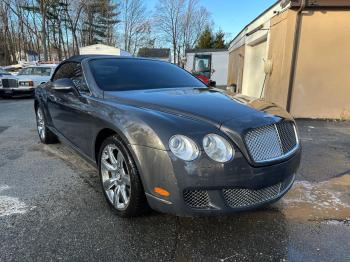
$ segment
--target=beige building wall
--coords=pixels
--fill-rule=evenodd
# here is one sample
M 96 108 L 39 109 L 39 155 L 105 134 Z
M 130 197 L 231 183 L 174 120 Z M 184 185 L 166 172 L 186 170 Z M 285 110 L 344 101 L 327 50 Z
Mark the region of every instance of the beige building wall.
M 292 98 L 291 112 L 295 117 L 328 118 L 337 118 L 350 119 L 350 10 L 321 10 L 304 12 L 302 19 L 301 36 L 298 54 L 296 72 Z
M 284 12 L 277 15 L 271 19 L 268 58 L 272 64 L 272 70 L 267 79 L 265 88 L 264 97 L 266 100 L 271 101 L 286 109 L 290 76 L 293 48 L 293 44 L 295 32 L 295 27 L 297 12 L 290 10 Z
M 298 46 L 296 50 L 296 62 L 291 97 L 291 106 L 290 111 L 295 118 L 315 118 L 350 119 L 350 9 L 340 7 L 342 5 L 350 6 L 349 0 L 344 1 L 340 0 L 326 1 L 317 1 L 324 6 L 330 4 L 338 8 L 308 8 L 302 12 L 300 35 Z M 270 67 L 265 67 L 265 72 L 269 71 L 266 82 L 264 93 L 264 98 L 268 101 L 273 102 L 284 108 L 287 108 L 289 87 L 292 68 L 292 59 L 294 51 L 294 43 L 297 18 L 297 8 L 293 9 L 286 8 L 281 10 L 266 13 L 253 23 L 246 27 L 233 41 L 230 47 L 230 59 L 228 85 L 236 84 L 240 93 L 257 97 L 262 86 L 259 84 L 255 87 L 249 83 L 261 83 L 261 67 L 257 68 L 257 64 L 261 65 L 258 58 L 258 63 L 251 63 L 254 58 L 263 56 L 263 52 L 256 52 L 261 55 L 252 54 L 250 48 L 258 43 L 259 51 L 264 50 L 257 40 L 261 39 L 263 33 L 269 27 L 267 39 L 267 63 Z M 253 72 L 258 72 L 259 80 L 255 80 Z M 243 72 L 243 82 L 237 78 Z M 250 36 L 249 32 L 253 32 Z
M 265 38 L 260 41 L 256 43 L 247 45 L 246 48 L 245 53 L 244 70 L 243 75 L 242 94 L 245 95 L 258 98 L 260 98 L 263 87 L 265 78 L 264 65 L 264 61 L 267 57 L 267 38 Z
M 241 94 L 242 88 L 241 90 L 242 84 L 243 75 L 244 61 L 245 51 L 245 47 L 244 45 L 239 48 L 230 52 L 229 56 L 228 81 L 228 86 L 236 85 L 238 89 L 237 91 Z

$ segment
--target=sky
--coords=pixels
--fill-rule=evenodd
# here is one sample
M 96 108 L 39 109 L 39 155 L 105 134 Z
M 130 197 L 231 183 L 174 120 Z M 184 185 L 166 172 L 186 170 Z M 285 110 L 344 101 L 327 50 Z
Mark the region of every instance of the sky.
M 276 2 L 276 0 L 199 0 L 201 5 L 205 6 L 211 14 L 215 25 L 215 30 L 222 29 L 226 34 L 226 38 L 229 42 L 231 40 L 250 22 L 266 9 Z M 157 0 L 146 0 L 149 9 L 153 10 L 154 5 L 159 1 Z

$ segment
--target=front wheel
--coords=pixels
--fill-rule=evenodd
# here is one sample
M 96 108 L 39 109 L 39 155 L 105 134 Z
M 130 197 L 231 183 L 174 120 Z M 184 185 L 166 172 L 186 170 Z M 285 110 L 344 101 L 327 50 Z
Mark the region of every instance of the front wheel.
M 148 210 L 148 206 L 147 202 L 141 181 L 132 157 L 128 150 L 120 138 L 116 136 L 113 136 L 106 139 L 103 143 L 100 150 L 98 164 L 102 187 L 105 197 L 112 210 L 118 215 L 124 217 L 131 217 L 140 215 L 144 213 Z
M 58 139 L 57 138 L 55 134 L 54 134 L 47 128 L 46 121 L 42 108 L 39 105 L 36 111 L 36 115 L 37 129 L 39 137 L 42 143 L 47 144 L 51 144 L 56 143 Z

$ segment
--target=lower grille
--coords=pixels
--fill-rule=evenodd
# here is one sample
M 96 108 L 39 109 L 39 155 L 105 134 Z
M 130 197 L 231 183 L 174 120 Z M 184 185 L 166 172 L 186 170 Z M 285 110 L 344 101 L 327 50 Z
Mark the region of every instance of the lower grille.
M 229 207 L 234 209 L 255 207 L 256 206 L 273 200 L 279 197 L 291 186 L 295 178 L 294 174 L 283 181 L 274 185 L 256 190 L 252 189 L 242 188 L 230 188 L 214 190 L 197 189 L 189 190 L 185 190 L 183 193 L 184 200 L 186 205 L 190 208 L 195 209 L 215 209 L 222 204 L 217 205 L 217 203 L 211 201 L 215 199 L 220 202 L 222 201 Z M 215 198 L 211 199 L 209 198 L 215 195 Z M 219 200 L 219 195 L 222 200 Z
M 209 198 L 208 191 L 204 190 L 185 190 L 183 194 L 186 205 L 191 208 L 200 209 L 209 209 L 210 207 L 210 202 Z
M 18 81 L 15 79 L 2 79 L 2 84 L 3 88 L 9 88 L 18 87 Z
M 280 193 L 282 184 L 278 182 L 278 184 L 265 188 L 257 190 L 245 189 L 224 189 L 223 192 L 225 200 L 228 206 L 232 208 L 248 207 L 262 203 L 273 199 L 277 197 Z

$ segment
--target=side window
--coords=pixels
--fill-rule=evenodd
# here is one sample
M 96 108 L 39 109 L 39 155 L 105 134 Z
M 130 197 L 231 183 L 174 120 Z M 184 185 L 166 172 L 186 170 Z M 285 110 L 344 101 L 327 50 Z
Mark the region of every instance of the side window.
M 81 65 L 80 63 L 76 63 L 75 65 L 74 72 L 73 76 L 71 78 L 73 81 L 76 87 L 79 91 L 84 93 L 89 92 L 89 90 L 85 81 L 82 71 Z
M 77 89 L 81 92 L 89 92 L 89 90 L 85 81 L 83 75 L 80 63 L 72 62 L 67 62 L 59 67 L 53 78 L 53 81 L 64 78 L 71 78 L 74 83 Z
M 32 69 L 34 68 L 30 67 L 27 67 L 29 68 L 24 68 L 19 71 L 19 75 L 31 75 L 32 73 Z
M 74 73 L 74 63 L 69 62 L 60 66 L 56 72 L 53 78 L 53 81 L 55 81 L 59 79 L 66 78 L 71 78 L 71 77 Z

